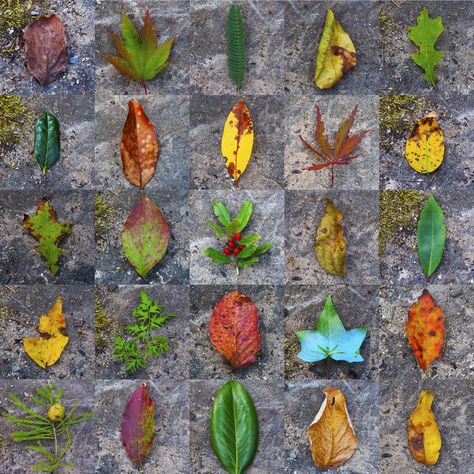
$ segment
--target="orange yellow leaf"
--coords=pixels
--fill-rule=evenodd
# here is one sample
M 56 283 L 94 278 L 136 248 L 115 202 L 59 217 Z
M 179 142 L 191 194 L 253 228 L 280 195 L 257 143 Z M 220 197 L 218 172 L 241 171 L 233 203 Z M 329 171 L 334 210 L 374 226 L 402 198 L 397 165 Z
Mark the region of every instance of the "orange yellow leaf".
M 59 296 L 56 302 L 47 314 L 40 317 L 38 328 L 38 332 L 51 336 L 48 338 L 41 337 L 37 338 L 24 338 L 23 343 L 25 351 L 31 359 L 43 368 L 53 365 L 57 362 L 69 340 L 69 337 L 64 335 L 61 331 L 66 328 L 66 321 L 62 313 L 62 298 Z
M 314 420 L 308 429 L 308 432 L 314 464 L 320 468 L 336 467 L 341 465 L 351 457 L 358 446 L 358 442 L 350 418 L 348 414 L 344 395 L 339 389 L 333 388 L 325 388 L 323 391 L 326 397 L 319 410 Z
M 436 359 L 440 358 L 444 343 L 444 316 L 442 312 L 442 308 L 435 305 L 435 302 L 427 290 L 424 290 L 417 303 L 413 304 L 409 311 L 409 318 L 406 323 L 406 331 L 409 343 L 421 367 L 426 371 L 431 363 Z

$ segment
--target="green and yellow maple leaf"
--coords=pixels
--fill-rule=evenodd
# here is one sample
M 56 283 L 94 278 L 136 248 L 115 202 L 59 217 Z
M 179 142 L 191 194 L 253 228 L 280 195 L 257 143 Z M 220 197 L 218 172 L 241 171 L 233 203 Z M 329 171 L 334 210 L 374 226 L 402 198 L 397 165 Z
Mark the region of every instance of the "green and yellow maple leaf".
M 122 38 L 113 32 L 109 31 L 116 49 L 120 56 L 108 55 L 101 53 L 102 57 L 116 68 L 121 74 L 142 83 L 147 94 L 147 88 L 144 81 L 153 79 L 168 65 L 167 61 L 176 37 L 171 38 L 158 46 L 156 32 L 148 10 L 147 8 L 144 24 L 141 31 L 139 33 L 130 19 L 125 13 L 122 13 Z

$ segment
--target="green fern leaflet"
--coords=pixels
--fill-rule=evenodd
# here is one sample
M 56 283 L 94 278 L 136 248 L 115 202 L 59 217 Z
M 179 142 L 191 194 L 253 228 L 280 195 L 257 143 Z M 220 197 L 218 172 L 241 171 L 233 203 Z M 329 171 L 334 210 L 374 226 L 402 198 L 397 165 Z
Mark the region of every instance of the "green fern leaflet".
M 237 5 L 230 5 L 227 22 L 227 50 L 229 75 L 231 79 L 237 86 L 237 90 L 240 90 L 245 78 L 247 62 L 246 53 L 246 46 L 241 7 Z

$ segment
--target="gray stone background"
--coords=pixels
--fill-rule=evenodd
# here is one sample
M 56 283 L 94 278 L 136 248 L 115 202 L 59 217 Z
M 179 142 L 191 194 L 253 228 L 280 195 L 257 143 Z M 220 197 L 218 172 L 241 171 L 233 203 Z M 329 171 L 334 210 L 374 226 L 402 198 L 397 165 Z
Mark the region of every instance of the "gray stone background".
M 438 66 L 436 89 L 431 88 L 409 56 L 416 49 L 406 36 L 406 25 L 414 25 L 424 3 L 415 1 L 237 0 L 243 9 L 248 48 L 248 76 L 239 94 L 226 71 L 225 16 L 230 0 L 163 0 L 146 2 L 161 41 L 177 35 L 167 69 L 148 85 L 148 97 L 140 84 L 123 77 L 97 53 L 114 53 L 107 28 L 119 33 L 121 7 L 138 26 L 144 21 L 144 1 L 50 0 L 51 9 L 65 21 L 73 63 L 66 74 L 44 89 L 26 71 L 21 43 L 12 58 L 0 57 L 0 93 L 22 94 L 35 117 L 48 108 L 61 122 L 62 155 L 44 178 L 32 156 L 33 130 L 0 157 L 0 319 L 0 411 L 15 411 L 7 397 L 10 390 L 27 399 L 44 378 L 64 388 L 66 403 L 79 399 L 81 410 L 93 409 L 96 417 L 73 432 L 74 443 L 68 455 L 75 463 L 74 473 L 135 473 L 120 443 L 120 416 L 131 393 L 145 381 L 155 402 L 156 441 L 143 471 L 147 473 L 222 473 L 209 441 L 209 415 L 215 393 L 228 378 L 240 379 L 254 400 L 259 415 L 260 444 L 249 474 L 322 472 L 313 465 L 306 431 L 324 398 L 323 387 L 342 388 L 360 445 L 348 463 L 327 473 L 359 474 L 466 473 L 472 469 L 473 362 L 472 299 L 474 256 L 472 241 L 473 114 L 472 78 L 474 69 L 471 1 L 428 1 L 430 16 L 442 15 L 445 29 L 436 46 L 447 53 Z M 167 254 L 143 281 L 121 253 L 122 226 L 141 194 L 123 178 L 118 145 L 131 98 L 138 98 L 156 129 L 160 144 L 157 171 L 144 192 L 157 203 L 171 226 L 171 239 Z M 442 264 L 429 280 L 423 276 L 416 251 L 416 234 L 401 244 L 389 243 L 383 256 L 378 255 L 378 189 L 419 189 L 435 195 L 443 210 L 448 234 Z M 415 93 L 428 99 L 427 111 L 438 110 L 446 144 L 445 161 L 436 173 L 426 176 L 415 174 L 402 156 L 406 136 L 394 141 L 389 149 L 379 148 L 379 94 Z M 234 288 L 250 296 L 259 309 L 262 349 L 255 364 L 234 373 L 209 343 L 208 320 L 217 301 Z M 170 338 L 172 349 L 144 370 L 126 377 L 113 359 L 113 331 L 130 322 L 142 287 L 178 316 L 160 331 Z M 254 200 L 254 214 L 248 227 L 274 246 L 254 267 L 240 272 L 212 263 L 200 251 L 207 246 L 223 247 L 203 221 L 212 219 L 212 200 L 222 200 L 235 215 L 245 198 Z M 365 360 L 359 364 L 329 361 L 311 365 L 298 360 L 297 330 L 313 328 L 329 293 L 346 328 L 369 326 L 369 332 L 360 350 Z M 353 132 L 371 129 L 357 150 L 365 154 L 336 171 L 334 191 L 330 187 L 329 171 L 301 171 L 314 161 L 297 136 L 313 141 L 316 103 L 320 108 L 330 137 L 356 104 L 360 105 Z M 427 287 L 445 314 L 446 346 L 442 359 L 433 363 L 427 375 L 420 369 L 407 342 L 404 329 L 408 309 Z M 358 66 L 329 91 L 319 91 L 313 84 L 314 64 L 327 7 L 331 8 L 356 45 Z M 231 183 L 220 152 L 221 129 L 230 110 L 241 97 L 248 106 L 256 128 L 253 155 L 237 189 Z M 55 279 L 33 248 L 36 242 L 21 226 L 23 214 L 34 214 L 39 199 L 49 197 L 60 221 L 74 221 L 73 233 L 60 243 L 65 252 Z M 444 440 L 438 465 L 428 469 L 413 460 L 407 448 L 406 424 L 421 389 L 429 388 L 436 396 L 433 408 Z M 70 341 L 57 364 L 43 371 L 22 351 L 22 338 L 37 337 L 38 318 L 50 309 L 60 293 Z M 347 248 L 347 278 L 329 276 L 319 267 L 314 254 L 315 231 L 323 215 L 326 196 L 342 211 Z M 36 456 L 8 438 L 12 430 L 0 416 L 0 474 L 27 474 Z M 102 306 L 114 323 L 104 350 L 94 348 L 94 285 Z M 103 232 L 94 227 L 94 196 L 108 205 Z M 388 41 L 382 41 L 379 31 L 381 14 L 389 19 Z

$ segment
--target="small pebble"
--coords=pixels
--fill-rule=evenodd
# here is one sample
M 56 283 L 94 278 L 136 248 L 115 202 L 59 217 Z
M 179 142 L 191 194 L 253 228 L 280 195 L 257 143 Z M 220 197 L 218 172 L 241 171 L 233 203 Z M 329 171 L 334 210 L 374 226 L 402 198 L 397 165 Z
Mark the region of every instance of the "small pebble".
M 79 58 L 77 55 L 72 55 L 74 56 L 70 56 L 68 60 L 69 64 L 74 64 L 78 62 Z

